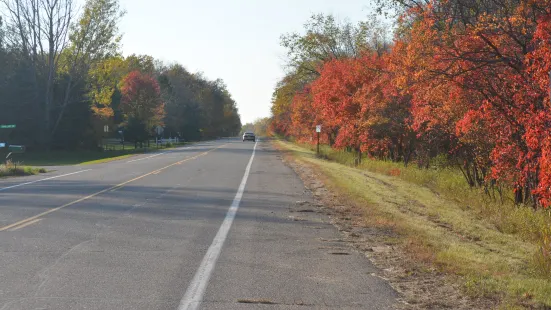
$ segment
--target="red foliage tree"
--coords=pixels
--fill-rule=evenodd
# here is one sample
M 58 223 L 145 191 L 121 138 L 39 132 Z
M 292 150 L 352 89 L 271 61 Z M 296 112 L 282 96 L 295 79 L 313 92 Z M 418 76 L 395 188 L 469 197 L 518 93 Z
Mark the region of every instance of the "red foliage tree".
M 450 1 L 434 0 L 421 3 L 405 0 L 400 2 L 409 9 L 401 18 L 393 48 L 384 53 L 365 50 L 363 56 L 326 60 L 319 70 L 319 77 L 305 87 L 300 87 L 290 104 L 279 110 L 279 115 L 288 115 L 291 120 L 286 122 L 287 132 L 307 140 L 313 132 L 313 125 L 320 123 L 329 133 L 328 140 L 341 148 L 351 148 L 378 157 L 408 162 L 413 156 L 420 166 L 427 167 L 431 158 L 443 154 L 456 161 L 471 186 L 484 186 L 487 190 L 495 184 L 505 184 L 515 189 L 515 201 L 548 207 L 551 203 L 551 100 L 550 96 L 551 46 L 551 0 L 481 3 L 463 0 Z
M 153 127 L 157 125 L 162 125 L 162 121 L 164 116 L 164 106 L 160 94 L 160 88 L 158 82 L 152 77 L 146 74 L 143 74 L 138 71 L 133 71 L 123 78 L 121 85 L 121 92 L 122 96 L 121 105 L 121 109 L 125 116 L 125 124 L 127 127 L 128 137 L 138 142 L 142 142 L 146 140 Z
M 340 148 L 349 147 L 357 151 L 362 150 L 362 145 L 367 142 L 366 132 L 362 129 L 361 104 L 356 97 L 357 93 L 370 77 L 367 67 L 363 66 L 361 60 L 355 59 L 344 59 L 342 60 L 333 60 L 326 63 L 322 68 L 320 77 L 312 83 L 313 109 L 319 113 L 320 122 L 326 131 L 333 131 L 336 133 L 335 146 Z

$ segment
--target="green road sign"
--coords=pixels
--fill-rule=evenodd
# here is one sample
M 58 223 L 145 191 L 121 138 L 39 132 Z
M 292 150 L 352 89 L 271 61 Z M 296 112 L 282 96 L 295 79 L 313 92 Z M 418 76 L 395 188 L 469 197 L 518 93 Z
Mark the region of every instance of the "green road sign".
M 9 125 L 0 125 L 0 129 L 11 129 L 16 128 L 16 125 L 15 124 L 11 124 Z
M 21 153 L 25 152 L 25 146 L 19 145 L 9 145 L 8 148 L 9 151 L 15 153 Z

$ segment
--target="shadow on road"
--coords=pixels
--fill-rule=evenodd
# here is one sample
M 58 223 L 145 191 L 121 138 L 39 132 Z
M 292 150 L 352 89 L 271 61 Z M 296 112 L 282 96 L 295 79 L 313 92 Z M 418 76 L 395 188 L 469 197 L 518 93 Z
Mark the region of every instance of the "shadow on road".
M 130 211 L 133 216 L 145 216 L 152 220 L 159 219 L 182 220 L 203 220 L 207 219 L 222 220 L 233 201 L 237 189 L 233 188 L 195 187 L 175 187 L 141 186 L 127 185 L 113 192 L 109 191 L 48 215 L 53 216 L 58 213 L 69 212 L 73 214 L 82 213 L 113 217 L 124 216 Z M 32 216 L 110 187 L 111 185 L 100 182 L 86 182 L 58 181 L 55 187 L 46 186 L 43 190 L 34 194 L 23 191 L 16 191 L 0 194 L 0 215 L 7 210 L 23 208 Z M 237 220 L 248 220 L 276 222 L 281 222 L 281 219 L 269 217 L 259 218 L 257 211 L 271 205 L 278 204 L 278 197 L 281 193 L 265 191 L 245 191 L 246 199 L 241 204 L 247 208 L 240 210 Z M 248 211 L 255 215 L 250 217 Z M 36 201 L 39 196 L 40 201 Z

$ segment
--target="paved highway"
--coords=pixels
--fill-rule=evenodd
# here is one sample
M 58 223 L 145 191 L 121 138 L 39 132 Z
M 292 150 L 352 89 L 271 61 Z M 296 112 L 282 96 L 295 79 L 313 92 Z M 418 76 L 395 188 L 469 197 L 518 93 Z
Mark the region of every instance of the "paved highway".
M 298 201 L 313 201 L 293 171 L 282 163 L 278 154 L 268 142 L 244 143 L 238 140 L 220 140 L 198 144 L 162 153 L 143 155 L 99 165 L 63 167 L 47 175 L 0 180 L 0 310 L 35 309 L 392 309 L 397 294 L 382 280 L 372 275 L 376 270 L 365 258 L 338 242 L 339 234 L 321 214 L 300 212 L 301 220 L 296 220 L 297 213 L 290 213 Z

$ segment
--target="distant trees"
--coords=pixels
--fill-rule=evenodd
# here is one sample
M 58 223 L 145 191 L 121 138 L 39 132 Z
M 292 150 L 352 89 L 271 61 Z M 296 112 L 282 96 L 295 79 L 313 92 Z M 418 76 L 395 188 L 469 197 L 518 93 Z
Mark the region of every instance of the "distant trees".
M 129 80 L 125 79 L 133 71 L 134 81 L 145 82 L 144 77 L 151 77 L 145 85 L 158 84 L 158 102 L 164 103 L 162 110 L 153 113 L 161 118 L 149 119 L 145 122 L 167 125 L 167 133 L 187 139 L 204 139 L 231 133 L 237 134 L 241 127 L 238 111 L 222 81 L 208 81 L 199 75 L 188 73 L 183 67 L 176 65 L 167 67 L 149 55 L 121 56 L 120 51 L 118 24 L 124 13 L 120 8 L 118 0 L 86 0 L 79 15 L 72 0 L 0 0 L 0 7 L 7 18 L 0 20 L 0 112 L 0 124 L 17 124 L 17 129 L 9 133 L 9 142 L 25 144 L 31 148 L 61 148 L 65 149 L 84 148 L 95 149 L 100 143 L 104 125 L 128 131 L 139 128 L 144 130 L 136 139 L 141 140 L 149 138 L 154 134 L 150 123 L 144 129 L 123 98 L 123 88 L 128 91 Z M 127 98 L 133 94 L 126 92 Z
M 323 124 L 323 140 L 337 148 L 353 149 L 360 155 L 409 163 L 414 160 L 420 167 L 427 167 L 434 158 L 441 156 L 460 169 L 471 186 L 484 188 L 490 194 L 504 186 L 513 187 L 516 202 L 548 207 L 551 203 L 551 105 L 550 101 L 551 41 L 551 4 L 549 0 L 491 2 L 485 1 L 425 1 L 381 0 L 381 8 L 392 7 L 399 15 L 394 41 L 391 45 L 383 28 L 375 23 L 359 24 L 356 30 L 348 31 L 345 26 L 315 28 L 324 31 L 313 31 L 309 24 L 304 35 L 295 35 L 282 43 L 288 48 L 290 69 L 287 75 L 278 85 L 272 101 L 272 131 L 304 141 L 311 141 L 315 124 Z M 360 48 L 351 54 L 334 38 L 342 38 L 338 33 L 360 33 Z M 304 68 L 313 73 L 306 78 L 300 73 Z M 317 17 L 313 19 L 325 21 L 332 19 Z
M 271 119 L 267 117 L 263 118 L 260 118 L 251 123 L 244 124 L 241 130 L 241 135 L 245 132 L 254 132 L 256 136 L 267 136 L 269 133 L 269 127 Z
M 222 80 L 208 81 L 202 75 L 190 73 L 180 65 L 176 64 L 163 69 L 158 73 L 163 97 L 166 103 L 166 113 L 165 122 L 168 132 L 179 133 L 181 137 L 187 140 L 193 140 L 223 136 L 230 136 L 238 134 L 241 128 L 241 123 L 236 104 Z

